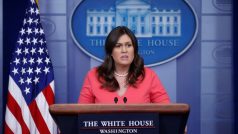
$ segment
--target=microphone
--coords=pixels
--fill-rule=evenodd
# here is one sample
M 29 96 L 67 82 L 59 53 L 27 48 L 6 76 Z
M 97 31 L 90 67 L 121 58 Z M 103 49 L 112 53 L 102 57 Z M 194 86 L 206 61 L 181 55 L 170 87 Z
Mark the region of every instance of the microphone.
M 127 103 L 127 97 L 124 97 L 123 100 L 124 103 Z
M 116 103 L 117 105 L 118 99 L 116 96 L 114 99 L 115 105 Z

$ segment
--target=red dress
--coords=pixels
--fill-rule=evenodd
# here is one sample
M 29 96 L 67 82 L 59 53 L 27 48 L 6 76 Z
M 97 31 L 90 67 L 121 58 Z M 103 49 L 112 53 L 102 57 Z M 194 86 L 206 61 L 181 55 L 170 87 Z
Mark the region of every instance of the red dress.
M 101 83 L 98 81 L 96 72 L 96 68 L 90 70 L 87 75 L 84 82 L 78 101 L 78 103 L 84 104 L 89 103 L 113 104 L 114 104 L 117 99 L 117 104 L 125 104 L 123 103 L 131 104 L 152 103 L 169 103 L 170 101 L 169 97 L 166 91 L 158 77 L 156 73 L 152 70 L 148 68 L 145 68 L 145 77 L 143 81 L 137 84 L 137 87 L 129 86 L 128 87 L 124 95 L 120 96 L 119 96 L 117 92 L 111 92 L 101 88 Z M 126 97 L 126 102 L 125 100 Z

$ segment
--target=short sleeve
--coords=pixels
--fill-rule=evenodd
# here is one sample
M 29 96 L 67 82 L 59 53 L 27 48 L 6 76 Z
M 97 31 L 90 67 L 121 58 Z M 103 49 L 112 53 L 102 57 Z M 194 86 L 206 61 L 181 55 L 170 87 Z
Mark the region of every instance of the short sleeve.
M 92 86 L 90 80 L 90 75 L 89 72 L 85 78 L 81 91 L 79 96 L 78 103 L 86 104 L 87 103 L 95 103 L 95 98 L 92 91 Z
M 150 98 L 152 103 L 170 103 L 170 100 L 168 95 L 166 91 L 159 78 L 155 72 L 151 71 L 151 83 L 150 94 Z

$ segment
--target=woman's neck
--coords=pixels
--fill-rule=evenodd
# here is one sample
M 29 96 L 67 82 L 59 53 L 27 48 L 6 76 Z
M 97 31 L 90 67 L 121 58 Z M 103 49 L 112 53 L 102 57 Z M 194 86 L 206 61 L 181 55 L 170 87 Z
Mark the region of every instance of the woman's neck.
M 127 74 L 129 70 L 129 67 L 127 66 L 115 66 L 115 72 L 118 74 L 122 74 L 120 75 Z

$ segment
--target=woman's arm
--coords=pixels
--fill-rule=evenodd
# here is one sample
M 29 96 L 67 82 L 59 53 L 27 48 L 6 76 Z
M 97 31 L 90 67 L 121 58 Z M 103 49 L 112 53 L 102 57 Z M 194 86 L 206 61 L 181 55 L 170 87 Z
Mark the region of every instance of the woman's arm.
M 78 99 L 78 103 L 95 103 L 95 98 L 92 91 L 92 87 L 89 77 L 90 77 L 88 73 L 84 81 L 80 94 Z
M 170 100 L 168 95 L 165 89 L 156 73 L 152 71 L 150 77 L 151 75 L 151 83 L 150 94 L 150 98 L 152 103 L 170 103 Z

